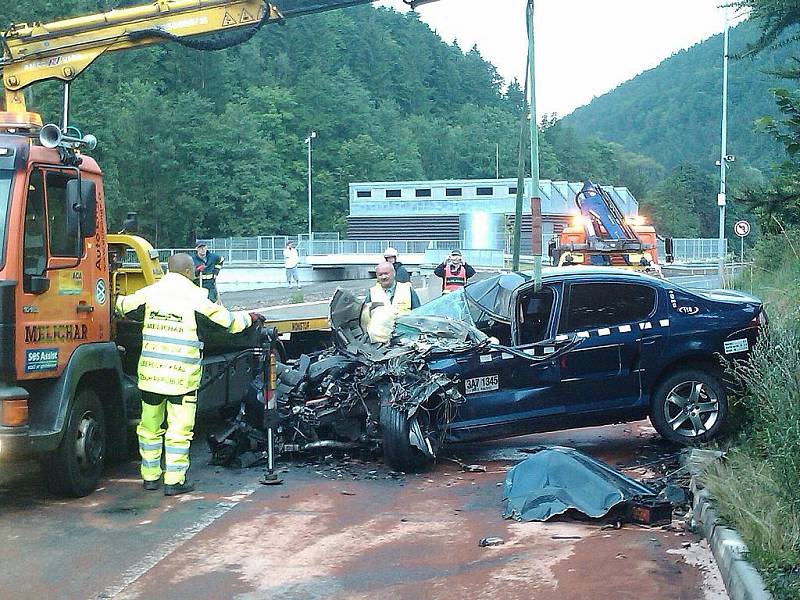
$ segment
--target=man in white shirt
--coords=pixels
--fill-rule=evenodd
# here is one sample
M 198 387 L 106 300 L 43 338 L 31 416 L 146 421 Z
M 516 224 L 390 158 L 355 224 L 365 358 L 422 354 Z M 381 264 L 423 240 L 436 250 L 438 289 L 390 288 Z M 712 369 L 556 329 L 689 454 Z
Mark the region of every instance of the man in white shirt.
M 287 287 L 292 287 L 293 280 L 299 290 L 301 286 L 299 280 L 298 268 L 299 258 L 298 252 L 291 241 L 288 241 L 283 252 L 286 273 Z

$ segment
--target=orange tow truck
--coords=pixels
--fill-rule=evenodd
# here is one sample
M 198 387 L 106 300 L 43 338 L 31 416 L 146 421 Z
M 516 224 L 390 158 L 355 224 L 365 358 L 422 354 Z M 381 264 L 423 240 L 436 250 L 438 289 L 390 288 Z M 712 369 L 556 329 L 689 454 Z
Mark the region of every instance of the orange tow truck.
M 304 3 L 291 0 L 268 3 L 261 0 L 157 0 L 148 4 L 55 22 L 15 24 L 4 32 L 1 65 L 5 110 L 0 113 L 0 299 L 0 454 L 33 453 L 40 455 L 45 481 L 58 493 L 82 497 L 94 490 L 106 460 L 125 457 L 130 424 L 138 418 L 140 404 L 136 378 L 136 364 L 141 345 L 140 325 L 111 318 L 114 294 L 128 294 L 162 276 L 157 252 L 141 237 L 108 234 L 102 172 L 97 163 L 83 152 L 95 148 L 95 137 L 79 135 L 69 124 L 69 83 L 104 53 L 173 41 L 198 48 L 204 34 L 239 33 L 230 45 L 244 41 L 264 24 L 299 15 L 367 3 L 373 0 L 316 0 Z M 241 401 L 260 367 L 267 383 L 265 355 L 274 356 L 274 345 L 257 332 L 246 333 L 235 342 L 205 342 L 204 379 L 198 401 L 199 410 Z M 47 78 L 64 81 L 64 111 L 61 125 L 43 125 L 40 115 L 27 111 L 23 89 Z M 140 263 L 134 268 L 119 260 L 132 247 Z M 214 39 L 213 50 L 226 40 Z
M 661 264 L 659 258 L 656 230 L 641 215 L 624 216 L 608 193 L 599 186 L 587 181 L 575 199 L 577 207 L 568 226 L 564 227 L 557 238 L 551 241 L 548 250 L 554 266 L 589 265 L 615 266 L 661 276 Z M 665 241 L 666 262 L 672 262 L 672 240 L 668 237 Z

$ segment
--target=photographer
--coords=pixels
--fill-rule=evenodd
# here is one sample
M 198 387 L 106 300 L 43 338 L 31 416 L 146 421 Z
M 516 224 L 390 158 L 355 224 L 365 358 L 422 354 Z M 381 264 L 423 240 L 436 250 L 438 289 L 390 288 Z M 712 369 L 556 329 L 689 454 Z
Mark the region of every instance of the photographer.
M 449 293 L 462 288 L 466 285 L 468 279 L 475 275 L 475 269 L 463 261 L 463 258 L 460 250 L 453 250 L 445 261 L 435 268 L 434 274 L 442 279 L 442 293 Z

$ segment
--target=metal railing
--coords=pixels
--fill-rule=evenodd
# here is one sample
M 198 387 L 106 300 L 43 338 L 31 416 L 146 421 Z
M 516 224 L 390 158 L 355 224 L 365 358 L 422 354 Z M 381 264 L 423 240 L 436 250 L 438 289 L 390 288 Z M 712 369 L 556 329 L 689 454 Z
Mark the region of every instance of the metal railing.
M 723 256 L 727 255 L 727 240 L 720 240 L 717 238 L 673 238 L 673 254 L 676 263 L 698 263 L 719 261 L 720 252 Z M 660 261 L 663 265 L 666 254 L 663 240 L 658 240 L 658 253 Z M 722 244 L 722 253 L 720 250 L 720 244 Z

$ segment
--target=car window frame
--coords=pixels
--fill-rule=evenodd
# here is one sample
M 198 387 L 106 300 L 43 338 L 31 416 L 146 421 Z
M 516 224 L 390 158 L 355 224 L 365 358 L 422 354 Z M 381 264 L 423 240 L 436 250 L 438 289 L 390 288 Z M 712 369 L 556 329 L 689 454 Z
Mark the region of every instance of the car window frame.
M 560 281 L 556 282 L 543 282 L 542 288 L 547 287 L 551 289 L 553 293 L 553 300 L 545 338 L 537 342 L 533 342 L 525 344 L 519 344 L 519 322 L 520 296 L 533 289 L 535 284 L 531 283 L 521 286 L 516 289 L 512 298 L 513 308 L 512 331 L 512 345 L 516 348 L 528 348 L 554 339 L 564 295 L 564 283 Z
M 627 325 L 644 321 L 650 319 L 657 313 L 659 304 L 659 287 L 644 281 L 616 281 L 604 279 L 591 279 L 587 280 L 573 281 L 565 282 L 564 295 L 563 300 L 554 331 L 556 335 L 567 335 L 572 333 L 603 328 L 616 327 L 620 325 Z M 620 286 L 630 285 L 647 287 L 653 291 L 653 304 L 649 312 L 643 318 L 630 320 L 608 325 L 594 325 L 590 327 L 585 327 L 561 331 L 561 322 L 566 320 L 570 306 L 571 294 L 572 286 L 588 285 L 590 284 L 608 284 Z

